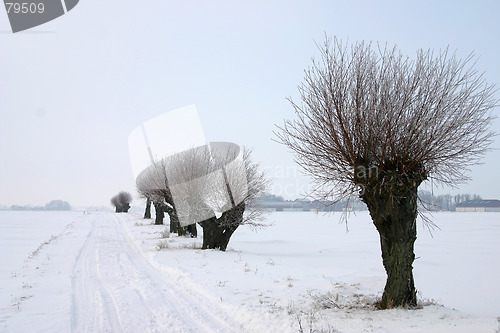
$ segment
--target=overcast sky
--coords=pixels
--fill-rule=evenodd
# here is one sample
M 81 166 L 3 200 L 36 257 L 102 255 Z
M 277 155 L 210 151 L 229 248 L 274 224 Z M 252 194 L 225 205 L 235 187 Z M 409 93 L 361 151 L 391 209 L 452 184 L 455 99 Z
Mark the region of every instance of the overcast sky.
M 254 158 L 269 170 L 269 175 L 275 179 L 273 193 L 292 199 L 307 189 L 307 181 L 301 176 L 286 148 L 272 141 L 275 125 L 295 116 L 285 97 L 297 97 L 297 87 L 303 79 L 303 71 L 317 52 L 315 42 L 322 42 L 325 34 L 354 42 L 360 40 L 397 44 L 402 53 L 413 56 L 418 48 L 439 50 L 448 47 L 463 57 L 474 51 L 479 58 L 476 66 L 490 83 L 500 85 L 500 1 L 223 1 L 102 1 L 80 0 L 79 4 L 67 14 L 46 24 L 15 34 L 11 33 L 5 10 L 0 9 L 0 205 L 25 204 L 42 205 L 53 199 L 63 199 L 74 205 L 109 205 L 110 198 L 121 190 L 127 190 L 136 195 L 134 178 L 129 160 L 128 135 L 138 125 L 165 112 L 192 104 L 196 105 L 206 139 L 210 141 L 228 141 L 253 148 Z M 457 190 L 436 191 L 477 193 L 486 198 L 500 198 L 500 138 L 497 137 L 484 164 L 470 170 L 473 181 Z M 500 133 L 500 120 L 495 120 L 494 129 Z

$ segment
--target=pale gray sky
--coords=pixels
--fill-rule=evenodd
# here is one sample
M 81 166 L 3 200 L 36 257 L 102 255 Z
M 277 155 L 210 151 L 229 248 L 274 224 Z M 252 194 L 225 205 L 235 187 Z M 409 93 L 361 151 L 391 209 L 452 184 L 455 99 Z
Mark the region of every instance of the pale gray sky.
M 411 56 L 420 48 L 444 49 L 448 46 L 462 57 L 473 51 L 480 57 L 477 66 L 490 83 L 500 84 L 500 1 L 233 1 L 82 1 L 69 13 L 48 23 L 21 33 L 11 34 L 5 10 L 0 10 L 0 205 L 25 204 L 42 205 L 53 199 L 63 199 L 74 205 L 109 205 L 110 198 L 121 190 L 127 190 L 135 195 L 135 185 L 128 154 L 128 135 L 137 126 L 151 118 L 186 105 L 196 104 L 207 141 L 230 141 L 253 148 L 255 157 L 276 179 L 272 192 L 291 199 L 307 189 L 307 183 L 292 162 L 293 156 L 282 146 L 272 141 L 274 125 L 294 116 L 285 96 L 297 97 L 297 85 L 302 81 L 303 71 L 317 52 L 315 42 L 323 41 L 324 33 L 351 41 L 366 40 L 398 45 L 402 52 Z M 456 191 L 446 190 L 441 191 L 477 193 L 486 198 L 500 198 L 500 138 L 496 138 L 492 151 L 482 165 L 472 169 L 473 181 Z M 500 120 L 495 120 L 494 129 L 500 133 Z

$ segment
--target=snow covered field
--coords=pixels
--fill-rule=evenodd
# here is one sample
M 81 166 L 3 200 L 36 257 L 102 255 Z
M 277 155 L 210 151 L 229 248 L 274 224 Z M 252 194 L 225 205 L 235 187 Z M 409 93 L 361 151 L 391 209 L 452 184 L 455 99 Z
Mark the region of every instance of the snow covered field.
M 340 214 L 326 215 L 302 212 L 276 212 L 269 215 L 270 227 L 255 231 L 241 226 L 231 239 L 227 252 L 201 250 L 201 235 L 196 239 L 179 238 L 174 235 L 164 239 L 166 226 L 156 226 L 134 214 L 63 212 L 19 212 L 1 211 L 0 216 L 0 332 L 301 332 L 496 332 L 500 331 L 500 213 L 435 213 L 433 219 L 442 230 L 433 230 L 433 237 L 419 224 L 414 273 L 422 308 L 415 310 L 402 309 L 381 311 L 374 310 L 372 304 L 379 297 L 385 282 L 385 273 L 381 262 L 378 235 L 366 211 L 350 216 L 348 234 L 344 224 L 338 224 Z

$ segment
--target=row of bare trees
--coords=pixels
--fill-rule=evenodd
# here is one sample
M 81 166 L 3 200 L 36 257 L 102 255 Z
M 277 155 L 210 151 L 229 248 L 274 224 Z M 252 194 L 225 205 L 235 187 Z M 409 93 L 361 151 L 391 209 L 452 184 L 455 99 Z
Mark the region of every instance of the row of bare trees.
M 388 279 L 378 308 L 384 309 L 400 306 L 417 306 L 417 298 L 413 276 L 414 244 L 417 237 L 418 186 L 428 180 L 445 185 L 455 186 L 469 179 L 466 171 L 485 155 L 495 133 L 491 130 L 492 110 L 498 105 L 493 85 L 489 85 L 475 69 L 473 55 L 462 61 L 447 51 L 436 53 L 420 50 L 414 59 L 404 56 L 396 49 L 362 42 L 351 45 L 327 38 L 319 47 L 320 55 L 305 72 L 304 82 L 299 86 L 300 101 L 289 100 L 295 112 L 295 119 L 285 121 L 276 132 L 279 141 L 295 153 L 297 164 L 315 181 L 314 198 L 333 201 L 358 197 L 367 205 L 374 224 L 379 233 L 383 263 Z M 217 153 L 215 147 L 207 146 L 194 149 L 155 162 L 137 177 L 137 190 L 146 199 L 147 207 L 155 206 L 157 223 L 162 223 L 163 211 L 169 215 L 171 231 L 182 234 L 195 232 L 187 228 L 198 223 L 203 229 L 203 248 L 226 249 L 229 239 L 238 226 L 246 223 L 259 224 L 261 214 L 252 203 L 266 187 L 267 181 L 257 165 L 251 162 L 249 150 L 242 153 L 242 168 L 233 163 L 238 152 Z
M 263 210 L 254 204 L 259 195 L 267 188 L 268 182 L 263 171 L 261 171 L 258 164 L 252 162 L 250 150 L 245 149 L 241 151 L 237 145 L 226 143 L 211 143 L 211 144 L 194 148 L 157 161 L 139 175 L 136 182 L 138 192 L 146 201 L 146 208 L 145 217 L 150 217 L 150 204 L 154 205 L 156 213 L 155 224 L 163 224 L 164 212 L 168 215 L 170 223 L 170 232 L 176 232 L 180 235 L 197 236 L 196 223 L 203 228 L 203 249 L 216 249 L 225 250 L 233 233 L 240 225 L 247 224 L 254 226 L 262 225 L 262 218 Z

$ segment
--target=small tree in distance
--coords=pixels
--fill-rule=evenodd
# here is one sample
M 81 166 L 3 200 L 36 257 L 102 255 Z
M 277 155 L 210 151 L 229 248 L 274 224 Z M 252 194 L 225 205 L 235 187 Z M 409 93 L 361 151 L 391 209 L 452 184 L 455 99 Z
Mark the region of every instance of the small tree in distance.
M 324 199 L 330 198 L 341 199 L 357 194 L 368 207 L 372 220 L 380 235 L 383 264 L 387 274 L 387 281 L 379 307 L 383 309 L 401 306 L 415 306 L 417 302 L 412 269 L 416 236 L 417 200 L 417 189 L 423 181 L 431 179 L 444 185 L 454 186 L 469 179 L 466 173 L 468 167 L 475 164 L 487 152 L 493 133 L 490 129 L 492 118 L 491 111 L 497 106 L 493 86 L 487 84 L 472 66 L 473 55 L 461 61 L 446 51 L 435 54 L 430 51 L 418 51 L 415 61 L 403 56 L 396 49 L 380 48 L 373 49 L 371 44 L 357 43 L 349 47 L 336 39 L 332 42 L 328 38 L 320 48 L 321 59 L 312 63 L 299 90 L 301 103 L 289 99 L 298 119 L 286 121 L 277 134 L 279 141 L 292 150 L 300 167 L 315 180 L 315 194 Z
M 130 204 L 132 201 L 132 197 L 128 192 L 122 191 L 111 199 L 111 203 L 115 206 L 116 210 L 114 211 L 117 213 L 128 212 L 129 208 L 130 208 Z

